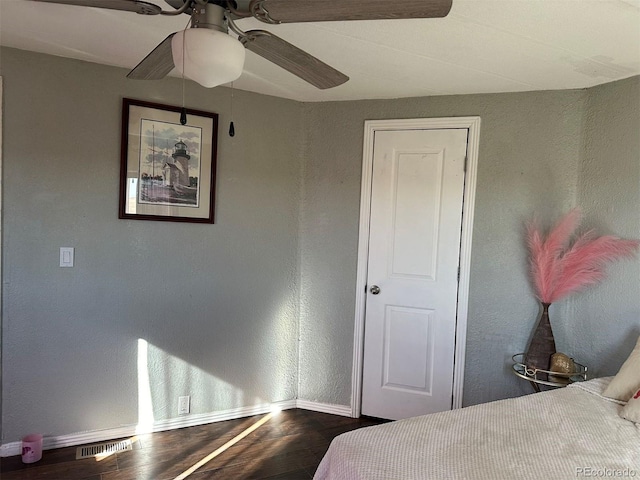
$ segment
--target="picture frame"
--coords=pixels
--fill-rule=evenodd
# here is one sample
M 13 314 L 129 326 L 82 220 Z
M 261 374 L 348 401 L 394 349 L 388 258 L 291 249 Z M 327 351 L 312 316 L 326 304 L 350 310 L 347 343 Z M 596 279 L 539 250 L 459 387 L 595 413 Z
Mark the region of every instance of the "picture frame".
M 123 97 L 119 213 L 119 218 L 126 219 L 200 223 L 214 223 L 217 149 L 218 114 L 186 108 L 186 125 L 181 123 L 182 107 L 166 105 Z

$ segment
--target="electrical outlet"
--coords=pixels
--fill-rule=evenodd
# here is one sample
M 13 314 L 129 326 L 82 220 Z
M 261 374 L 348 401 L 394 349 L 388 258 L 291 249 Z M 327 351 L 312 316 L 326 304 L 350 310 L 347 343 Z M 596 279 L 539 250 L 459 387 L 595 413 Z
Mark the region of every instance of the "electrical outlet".
M 178 399 L 178 414 L 180 415 L 184 415 L 189 413 L 190 411 L 190 396 L 180 396 Z

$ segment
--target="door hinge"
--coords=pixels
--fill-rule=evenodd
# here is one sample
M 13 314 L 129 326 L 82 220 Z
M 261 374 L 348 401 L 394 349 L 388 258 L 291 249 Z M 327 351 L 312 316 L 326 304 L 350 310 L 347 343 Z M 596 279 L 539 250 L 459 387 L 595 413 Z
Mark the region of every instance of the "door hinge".
M 461 272 L 460 266 L 459 265 L 457 272 L 457 279 L 458 283 L 460 282 L 460 278 Z
M 467 171 L 468 157 L 469 156 L 465 156 L 463 170 L 465 172 Z

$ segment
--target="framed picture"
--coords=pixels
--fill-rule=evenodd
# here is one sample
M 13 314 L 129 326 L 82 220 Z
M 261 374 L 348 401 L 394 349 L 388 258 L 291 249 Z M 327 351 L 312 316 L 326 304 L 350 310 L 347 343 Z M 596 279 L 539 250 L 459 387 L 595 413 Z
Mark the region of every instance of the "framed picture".
M 218 117 L 215 113 L 186 109 L 187 122 L 183 125 L 180 121 L 182 107 L 170 106 L 123 98 L 119 218 L 130 219 L 204 223 L 214 223 L 215 181 Z

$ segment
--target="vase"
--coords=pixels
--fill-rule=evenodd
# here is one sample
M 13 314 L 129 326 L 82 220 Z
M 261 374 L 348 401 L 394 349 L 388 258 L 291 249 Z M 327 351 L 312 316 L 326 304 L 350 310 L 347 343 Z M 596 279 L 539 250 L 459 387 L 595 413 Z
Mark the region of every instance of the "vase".
M 525 354 L 525 364 L 528 370 L 542 369 L 548 371 L 550 368 L 551 357 L 556 351 L 554 338 L 549 318 L 548 310 L 550 305 L 549 303 L 542 303 L 542 311 L 537 325 Z M 537 373 L 537 379 L 547 381 L 547 373 Z

